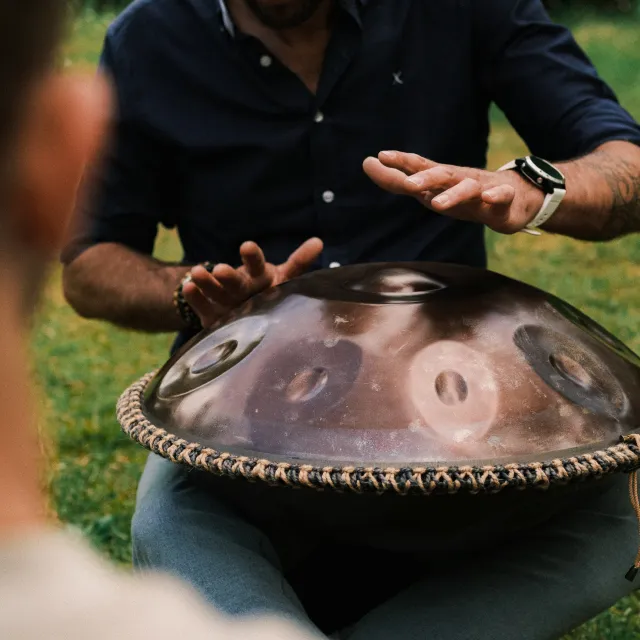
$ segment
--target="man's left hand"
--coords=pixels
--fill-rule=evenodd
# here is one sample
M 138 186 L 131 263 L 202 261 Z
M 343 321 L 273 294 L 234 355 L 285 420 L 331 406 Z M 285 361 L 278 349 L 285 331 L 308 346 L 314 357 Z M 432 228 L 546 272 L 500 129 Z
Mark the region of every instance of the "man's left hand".
M 436 212 L 456 218 L 481 223 L 500 233 L 511 234 L 524 229 L 535 217 L 542 207 L 545 194 L 514 171 L 494 172 L 440 164 L 414 154 L 395 151 L 382 151 L 377 158 L 367 158 L 363 165 L 365 172 L 380 187 L 393 193 L 414 197 L 426 207 Z

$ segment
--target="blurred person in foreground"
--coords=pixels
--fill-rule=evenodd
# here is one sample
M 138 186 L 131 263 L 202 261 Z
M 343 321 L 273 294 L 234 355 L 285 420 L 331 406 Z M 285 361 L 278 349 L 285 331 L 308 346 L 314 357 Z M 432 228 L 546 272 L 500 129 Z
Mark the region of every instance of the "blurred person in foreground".
M 27 356 L 31 317 L 49 261 L 57 255 L 63 242 L 83 166 L 98 145 L 108 115 L 109 94 L 104 83 L 58 76 L 51 71 L 55 46 L 66 8 L 65 0 L 0 1 L 0 83 L 4 89 L 0 98 L 0 230 L 0 407 L 0 438 L 4 451 L 0 472 L 0 639 L 11 640 L 45 638 L 55 640 L 94 639 L 177 638 L 187 629 L 190 638 L 299 639 L 306 636 L 276 621 L 232 622 L 215 616 L 194 592 L 170 579 L 158 577 L 134 578 L 118 573 L 96 556 L 81 540 L 55 528 L 46 516 L 45 498 L 40 487 L 41 466 Z
M 539 0 L 137 0 L 110 26 L 101 63 L 117 87 L 118 117 L 107 154 L 87 184 L 86 222 L 64 254 L 64 286 L 67 299 L 81 315 L 141 331 L 180 331 L 178 345 L 255 293 L 311 269 L 367 262 L 429 260 L 485 267 L 484 228 L 511 234 L 530 228 L 601 242 L 640 231 L 640 127 L 618 102 L 566 28 L 552 23 Z M 194 473 L 152 455 L 142 476 L 132 528 L 135 565 L 162 568 L 185 578 L 222 610 L 235 614 L 271 611 L 349 638 L 472 638 L 517 637 L 523 640 L 556 637 L 616 602 L 632 588 L 622 577 L 634 552 L 636 529 L 623 478 L 599 485 L 599 493 L 577 502 L 527 533 L 475 548 L 477 532 L 468 530 L 466 542 L 448 552 L 419 545 L 419 531 L 393 530 L 393 517 L 376 537 L 363 525 L 346 545 L 338 511 L 366 514 L 365 501 L 345 495 L 334 498 L 285 493 Z M 486 171 L 490 104 L 498 104 L 537 158 L 520 159 L 505 171 Z M 168 264 L 151 257 L 160 225 L 177 229 L 185 255 L 182 264 Z M 315 513 L 304 517 L 307 504 L 318 504 Z

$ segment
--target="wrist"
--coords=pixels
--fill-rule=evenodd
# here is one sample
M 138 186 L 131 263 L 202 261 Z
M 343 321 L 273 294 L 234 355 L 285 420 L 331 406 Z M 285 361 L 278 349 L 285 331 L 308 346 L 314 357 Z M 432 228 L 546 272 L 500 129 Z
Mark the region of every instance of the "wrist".
M 522 200 L 524 213 L 522 223 L 522 229 L 525 229 L 533 221 L 544 206 L 545 195 L 542 191 L 523 176 L 515 172 L 512 172 L 514 182 L 514 186 L 518 192 L 522 194 Z
M 520 230 L 535 235 L 540 235 L 538 229 L 543 226 L 554 216 L 566 197 L 566 178 L 562 171 L 551 163 L 536 156 L 529 155 L 525 157 L 515 159 L 503 167 L 499 171 L 507 170 L 518 179 L 519 185 L 515 190 L 521 192 L 520 202 L 517 208 L 519 214 Z

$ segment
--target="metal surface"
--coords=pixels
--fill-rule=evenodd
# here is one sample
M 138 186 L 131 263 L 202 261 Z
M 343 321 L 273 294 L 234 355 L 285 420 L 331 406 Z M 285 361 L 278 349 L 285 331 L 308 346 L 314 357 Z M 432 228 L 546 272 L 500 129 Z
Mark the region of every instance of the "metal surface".
M 207 332 L 201 333 L 169 360 L 146 391 L 143 410 L 151 421 L 188 441 L 236 454 L 273 460 L 363 466 L 446 465 L 546 460 L 607 447 L 638 428 L 640 409 L 640 360 L 624 345 L 573 307 L 536 289 L 490 272 L 451 265 L 423 263 L 357 265 L 313 273 L 257 296 Z

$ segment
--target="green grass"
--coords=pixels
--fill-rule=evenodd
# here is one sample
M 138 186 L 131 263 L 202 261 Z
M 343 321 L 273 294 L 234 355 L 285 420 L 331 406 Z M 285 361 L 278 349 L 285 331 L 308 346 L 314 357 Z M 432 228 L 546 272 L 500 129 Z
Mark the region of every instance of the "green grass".
M 81 321 L 65 304 L 60 291 L 60 275 L 53 272 L 32 346 L 42 400 L 42 426 L 51 439 L 50 491 L 53 505 L 62 520 L 82 530 L 93 543 L 119 563 L 130 563 L 129 524 L 134 503 L 136 484 L 146 453 L 121 435 L 114 417 L 114 405 L 121 391 L 138 376 L 165 362 L 171 337 L 126 333 L 102 323 Z M 585 244 L 554 237 L 533 238 L 525 235 L 506 237 L 489 234 L 491 268 L 546 289 L 575 304 L 640 352 L 640 244 L 637 237 L 606 244 Z M 613 85 L 621 100 L 636 118 L 640 118 L 640 23 L 629 18 L 624 20 L 586 21 L 575 25 L 576 37 L 584 44 L 605 78 Z M 571 635 L 572 640 L 626 639 L 640 637 L 640 599 L 632 596 Z M 63 51 L 64 66 L 73 69 L 93 69 L 109 18 L 87 13 L 75 22 Z M 498 114 L 495 119 L 489 166 L 496 167 L 523 151 L 523 144 Z M 156 250 L 159 256 L 176 257 L 178 249 L 174 235 L 162 234 Z

